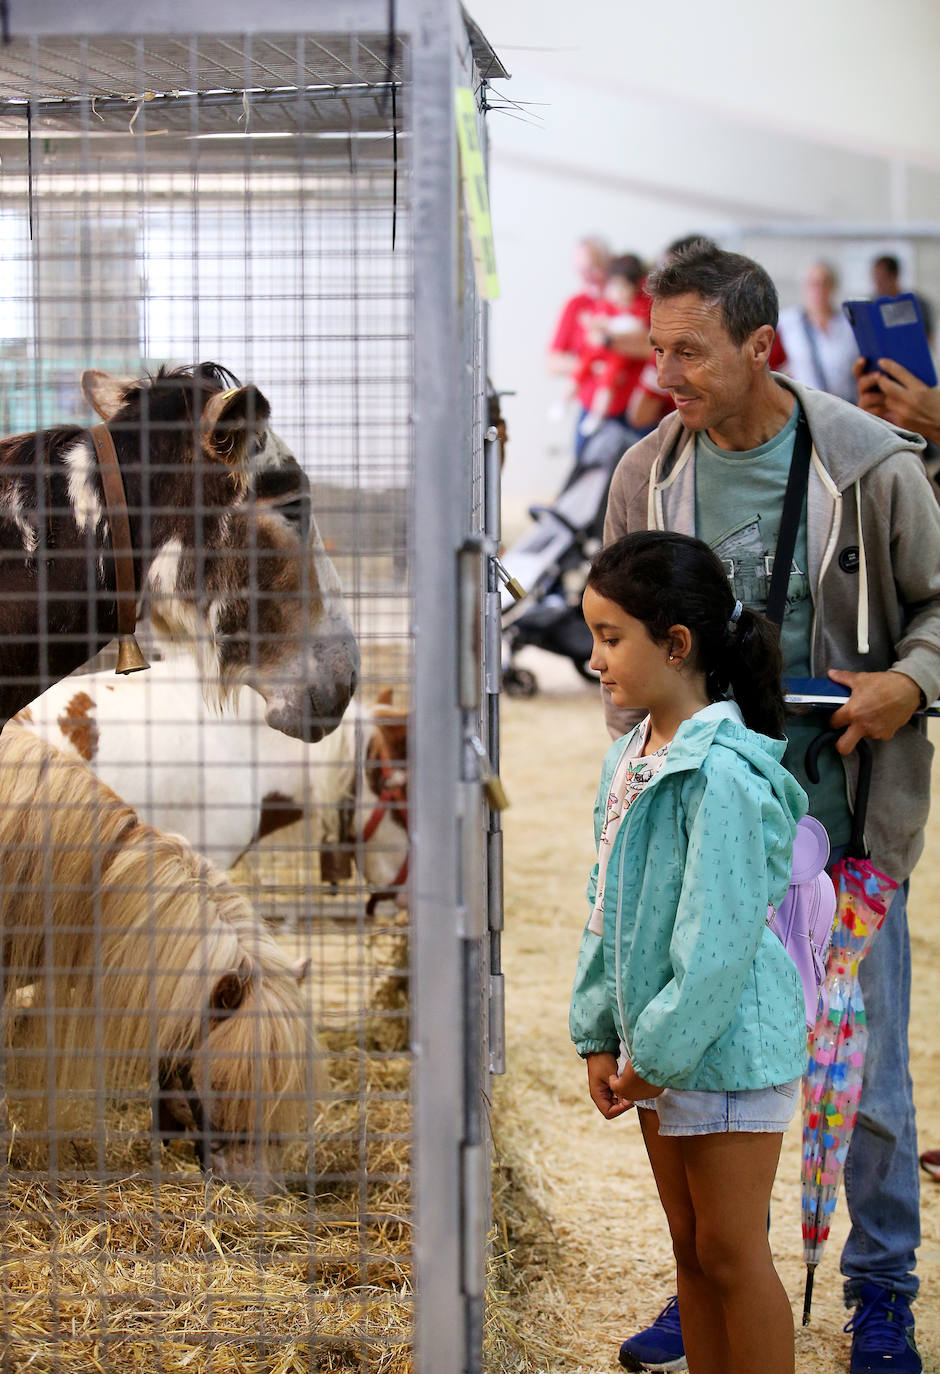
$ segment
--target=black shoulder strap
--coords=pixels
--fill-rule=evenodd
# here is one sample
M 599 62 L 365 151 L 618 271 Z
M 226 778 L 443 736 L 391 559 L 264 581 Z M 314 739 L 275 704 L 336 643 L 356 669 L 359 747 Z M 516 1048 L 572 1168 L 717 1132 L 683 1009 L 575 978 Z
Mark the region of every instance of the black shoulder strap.
M 765 613 L 767 617 L 778 625 L 782 624 L 786 603 L 786 597 L 797 535 L 807 490 L 812 449 L 812 440 L 805 416 L 801 408 L 796 429 L 793 451 L 784 499 Z

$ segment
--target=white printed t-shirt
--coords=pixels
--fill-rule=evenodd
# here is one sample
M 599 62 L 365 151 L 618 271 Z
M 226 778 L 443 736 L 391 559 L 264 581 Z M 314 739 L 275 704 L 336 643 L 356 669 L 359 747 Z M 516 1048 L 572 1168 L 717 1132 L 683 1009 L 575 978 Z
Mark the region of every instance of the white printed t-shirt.
M 615 769 L 608 795 L 606 813 L 598 847 L 598 871 L 595 901 L 588 927 L 589 931 L 603 936 L 603 915 L 607 870 L 614 841 L 627 811 L 661 768 L 668 752 L 669 743 L 647 757 L 642 752 L 649 736 L 650 720 L 647 716 L 636 728 Z

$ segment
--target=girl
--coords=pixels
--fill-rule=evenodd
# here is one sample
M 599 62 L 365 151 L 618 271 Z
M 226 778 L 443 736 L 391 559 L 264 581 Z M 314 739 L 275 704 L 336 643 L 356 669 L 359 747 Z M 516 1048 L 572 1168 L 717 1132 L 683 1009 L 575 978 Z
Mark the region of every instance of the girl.
M 789 1302 L 773 1266 L 767 1235 L 768 1204 L 784 1131 L 794 1112 L 807 1053 L 803 1001 L 797 970 L 766 922 L 768 903 L 778 904 L 787 890 L 797 821 L 806 809 L 806 795 L 781 765 L 783 708 L 776 626 L 735 600 L 719 558 L 703 543 L 678 533 L 633 533 L 604 549 L 592 563 L 582 607 L 594 641 L 591 663 L 617 705 L 647 712 L 633 731 L 614 744 L 605 760 L 594 817 L 599 856 L 587 891 L 593 910 L 582 940 L 571 1009 L 571 1037 L 587 1064 L 590 1097 L 608 1120 L 636 1106 L 676 1256 L 681 1327 L 691 1374 L 726 1374 L 729 1369 L 789 1374 L 795 1358 Z

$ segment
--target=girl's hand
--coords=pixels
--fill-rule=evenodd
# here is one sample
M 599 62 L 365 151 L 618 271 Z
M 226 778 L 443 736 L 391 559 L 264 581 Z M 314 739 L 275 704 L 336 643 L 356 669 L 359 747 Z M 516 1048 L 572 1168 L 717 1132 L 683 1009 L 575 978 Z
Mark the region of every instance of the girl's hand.
M 636 1101 L 656 1097 L 664 1091 L 662 1087 L 652 1084 L 638 1076 L 628 1061 L 625 1067 L 623 1073 L 618 1076 L 615 1071 L 608 1080 L 608 1085 L 613 1095 L 618 1099 L 626 1099 L 632 1106 Z
M 614 1093 L 610 1084 L 612 1079 L 616 1079 L 617 1059 L 610 1053 L 597 1053 L 586 1056 L 589 1091 L 591 1098 L 603 1116 L 608 1119 L 613 1119 L 633 1107 L 633 1101 L 623 1100 Z

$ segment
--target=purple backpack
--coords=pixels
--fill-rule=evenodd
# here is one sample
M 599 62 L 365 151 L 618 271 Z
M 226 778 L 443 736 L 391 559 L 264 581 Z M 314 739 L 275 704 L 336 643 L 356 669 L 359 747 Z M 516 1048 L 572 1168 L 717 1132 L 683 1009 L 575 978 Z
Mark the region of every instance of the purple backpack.
M 821 823 L 811 816 L 805 816 L 799 821 L 794 844 L 791 883 L 778 909 L 768 908 L 767 924 L 783 944 L 796 966 L 802 983 L 806 1007 L 806 1024 L 811 1029 L 816 1023 L 820 985 L 826 974 L 826 959 L 831 939 L 836 905 L 836 892 L 831 879 L 825 870 L 830 850 L 828 835 Z

